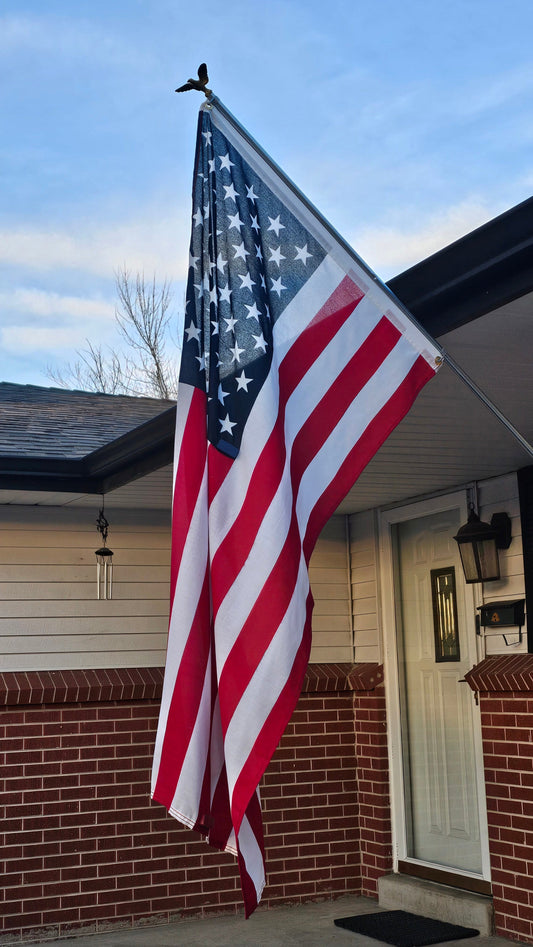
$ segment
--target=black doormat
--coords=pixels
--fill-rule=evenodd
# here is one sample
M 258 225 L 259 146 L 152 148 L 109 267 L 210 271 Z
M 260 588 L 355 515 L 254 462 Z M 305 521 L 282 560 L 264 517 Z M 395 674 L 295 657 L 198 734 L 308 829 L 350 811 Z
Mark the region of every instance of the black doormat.
M 479 935 L 479 931 L 402 911 L 386 911 L 360 915 L 338 919 L 334 921 L 335 925 L 377 940 L 399 947 L 424 947 L 428 945 L 471 937 Z

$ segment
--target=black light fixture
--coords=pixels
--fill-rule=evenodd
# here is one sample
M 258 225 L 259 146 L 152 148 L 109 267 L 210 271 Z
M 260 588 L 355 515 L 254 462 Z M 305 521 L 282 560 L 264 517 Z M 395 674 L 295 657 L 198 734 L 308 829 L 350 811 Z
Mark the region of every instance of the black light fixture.
M 492 517 L 490 524 L 481 521 L 472 504 L 470 504 L 468 522 L 458 530 L 457 534 L 454 538 L 458 544 L 466 583 L 472 583 L 498 580 L 500 576 L 498 549 L 508 549 L 511 542 L 511 521 L 507 513 L 495 513 Z
M 112 598 L 113 568 L 113 551 L 106 546 L 108 533 L 109 523 L 104 514 L 104 507 L 102 506 L 96 522 L 97 529 L 101 536 L 103 544 L 101 548 L 97 549 L 95 553 L 97 564 L 97 599 L 102 599 L 106 600 Z

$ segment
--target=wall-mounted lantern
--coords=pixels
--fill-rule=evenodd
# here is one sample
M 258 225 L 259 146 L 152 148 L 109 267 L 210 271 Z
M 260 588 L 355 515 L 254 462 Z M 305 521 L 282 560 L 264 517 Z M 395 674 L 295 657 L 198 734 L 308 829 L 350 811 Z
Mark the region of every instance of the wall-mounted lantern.
M 97 599 L 112 599 L 113 567 L 113 551 L 106 546 L 107 540 L 109 523 L 104 514 L 103 506 L 99 513 L 96 523 L 98 532 L 100 533 L 103 543 L 102 547 L 96 550 L 95 553 L 97 564 Z
M 458 544 L 466 583 L 472 583 L 498 580 L 500 576 L 498 549 L 508 549 L 511 542 L 511 521 L 507 513 L 495 513 L 492 517 L 490 524 L 481 521 L 471 504 L 469 511 L 468 522 L 459 529 L 457 534 L 454 538 Z

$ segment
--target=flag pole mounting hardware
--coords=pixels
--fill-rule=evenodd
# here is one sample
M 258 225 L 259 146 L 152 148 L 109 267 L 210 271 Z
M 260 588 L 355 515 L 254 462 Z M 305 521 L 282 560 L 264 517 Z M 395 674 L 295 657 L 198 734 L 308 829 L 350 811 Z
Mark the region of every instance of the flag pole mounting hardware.
M 198 79 L 189 78 L 186 83 L 176 89 L 175 92 L 183 92 L 192 90 L 196 90 L 204 93 L 208 101 L 213 94 L 211 89 L 207 88 L 207 84 L 209 80 L 206 63 L 201 63 L 198 69 Z

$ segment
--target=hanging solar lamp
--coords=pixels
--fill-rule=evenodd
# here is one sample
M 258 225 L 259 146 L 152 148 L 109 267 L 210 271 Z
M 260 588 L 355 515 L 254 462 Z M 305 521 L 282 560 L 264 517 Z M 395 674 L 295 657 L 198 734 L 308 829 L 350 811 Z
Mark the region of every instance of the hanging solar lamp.
M 103 506 L 98 515 L 96 523 L 98 532 L 100 533 L 103 543 L 102 547 L 95 551 L 97 566 L 97 599 L 108 600 L 112 598 L 113 562 L 113 551 L 106 546 L 109 526 L 109 523 L 104 514 Z

